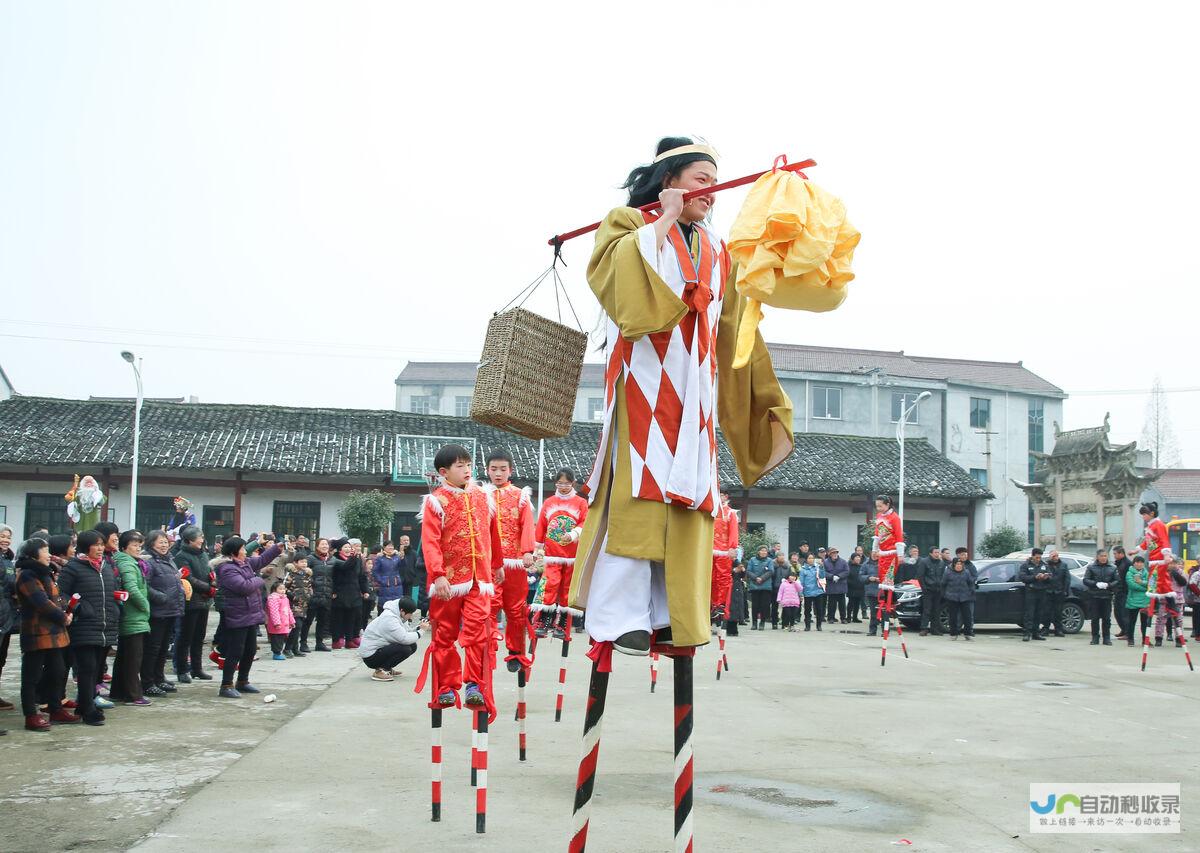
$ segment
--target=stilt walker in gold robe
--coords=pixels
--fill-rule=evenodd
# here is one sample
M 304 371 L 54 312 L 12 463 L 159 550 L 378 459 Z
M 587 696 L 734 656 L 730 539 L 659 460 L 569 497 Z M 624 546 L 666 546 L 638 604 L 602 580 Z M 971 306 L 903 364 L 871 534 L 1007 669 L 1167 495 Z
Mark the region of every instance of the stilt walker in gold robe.
M 587 278 L 607 317 L 606 410 L 596 461 L 585 489 L 592 507 L 579 534 L 579 545 L 570 603 L 585 610 L 594 664 L 575 806 L 572 850 L 583 850 L 598 750 L 599 727 L 612 650 L 645 656 L 651 649 L 674 657 L 676 677 L 676 850 L 691 849 L 691 654 L 710 639 L 710 591 L 715 517 L 720 511 L 716 433 L 718 424 L 747 487 L 784 460 L 792 448 L 792 407 L 776 379 L 763 338 L 756 333 L 751 359 L 740 369 L 732 368 L 736 332 L 746 301 L 736 294 L 728 251 L 706 222 L 715 197 L 701 196 L 683 204 L 682 195 L 717 184 L 717 156 L 711 148 L 682 137 L 662 139 L 652 164 L 634 169 L 626 183 L 630 206 L 614 209 L 600 225 Z M 658 201 L 660 214 L 645 214 L 633 208 Z

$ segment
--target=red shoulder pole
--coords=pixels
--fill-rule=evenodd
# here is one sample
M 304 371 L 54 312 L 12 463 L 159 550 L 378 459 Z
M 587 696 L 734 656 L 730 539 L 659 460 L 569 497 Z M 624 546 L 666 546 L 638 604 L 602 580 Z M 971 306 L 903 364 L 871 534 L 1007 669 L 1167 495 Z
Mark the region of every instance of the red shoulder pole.
M 776 159 L 776 166 L 772 169 L 758 172 L 702 189 L 686 193 L 683 197 L 684 202 L 698 197 L 712 194 L 751 183 L 757 180 L 769 171 L 786 171 L 797 172 L 816 165 L 816 161 L 809 159 L 793 164 L 779 165 L 779 159 L 787 159 L 782 156 Z M 601 223 L 597 221 L 591 225 L 553 236 L 547 241 L 548 245 L 558 246 L 574 238 L 597 230 Z M 649 211 L 657 208 L 659 203 L 655 202 L 637 208 L 641 211 Z

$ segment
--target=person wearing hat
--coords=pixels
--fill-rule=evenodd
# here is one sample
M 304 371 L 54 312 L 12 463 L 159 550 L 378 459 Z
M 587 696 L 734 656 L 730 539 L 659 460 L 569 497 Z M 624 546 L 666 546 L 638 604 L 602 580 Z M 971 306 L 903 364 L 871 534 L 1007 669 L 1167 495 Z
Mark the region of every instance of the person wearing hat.
M 848 591 L 848 577 L 850 573 L 850 568 L 847 562 L 840 557 L 839 549 L 835 546 L 830 546 L 823 561 L 827 579 L 826 594 L 826 621 L 830 623 L 844 623 L 848 621 L 846 610 L 846 595 Z

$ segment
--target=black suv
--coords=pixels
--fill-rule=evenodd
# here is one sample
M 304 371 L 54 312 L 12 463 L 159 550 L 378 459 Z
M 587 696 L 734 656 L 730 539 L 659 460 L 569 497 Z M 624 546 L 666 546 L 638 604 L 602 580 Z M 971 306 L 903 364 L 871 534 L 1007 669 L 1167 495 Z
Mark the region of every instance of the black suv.
M 1006 624 L 1023 626 L 1025 587 L 1016 579 L 1022 560 L 1002 558 L 981 560 L 974 562 L 978 571 L 974 617 L 975 624 Z M 1086 611 L 1083 602 L 1083 586 L 1081 578 L 1086 565 L 1076 558 L 1062 557 L 1071 575 L 1071 591 L 1062 606 L 1062 626 L 1066 633 L 1077 633 L 1084 627 Z M 897 616 L 906 628 L 919 627 L 922 592 L 918 589 L 898 589 L 899 596 L 896 606 Z M 949 632 L 948 609 L 943 605 L 938 617 L 943 631 Z

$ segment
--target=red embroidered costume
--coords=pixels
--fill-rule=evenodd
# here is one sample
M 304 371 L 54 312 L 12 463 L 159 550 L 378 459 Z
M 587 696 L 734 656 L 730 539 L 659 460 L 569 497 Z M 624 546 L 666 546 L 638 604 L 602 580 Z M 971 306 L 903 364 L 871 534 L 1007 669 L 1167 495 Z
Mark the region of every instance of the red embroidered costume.
M 732 561 L 737 552 L 739 541 L 739 521 L 736 511 L 729 506 L 727 500 L 723 495 L 719 512 L 714 521 L 714 541 L 713 548 L 711 606 L 714 610 L 719 607 L 727 617 L 729 611 L 732 586 Z
M 483 488 L 495 506 L 498 522 L 505 579 L 498 585 L 499 593 L 493 600 L 492 609 L 493 618 L 503 608 L 507 618 L 506 622 L 505 643 L 510 655 L 524 655 L 528 618 L 527 596 L 528 592 L 527 571 L 522 558 L 534 551 L 534 527 L 529 489 L 521 489 L 509 483 L 499 487 L 487 483 Z
M 556 605 L 566 608 L 578 545 L 577 538 L 569 536 L 574 529 L 583 525 L 588 513 L 588 501 L 572 489 L 567 495 L 553 494 L 544 501 L 540 510 L 535 535 L 538 550 L 544 550 L 545 582 L 542 600 L 543 607 L 549 609 Z
M 491 679 L 485 678 L 484 655 L 489 646 L 490 599 L 495 593 L 492 572 L 503 564 L 502 547 L 497 517 L 487 493 L 473 482 L 459 489 L 443 483 L 424 499 L 421 514 L 421 540 L 429 583 L 430 619 L 433 630 L 431 646 L 434 663 L 434 696 L 445 690 L 459 690 L 465 681 L 483 685 Z M 447 601 L 433 595 L 434 583 L 443 576 L 450 585 L 452 597 Z M 465 668 L 455 648 L 455 640 L 465 649 Z

